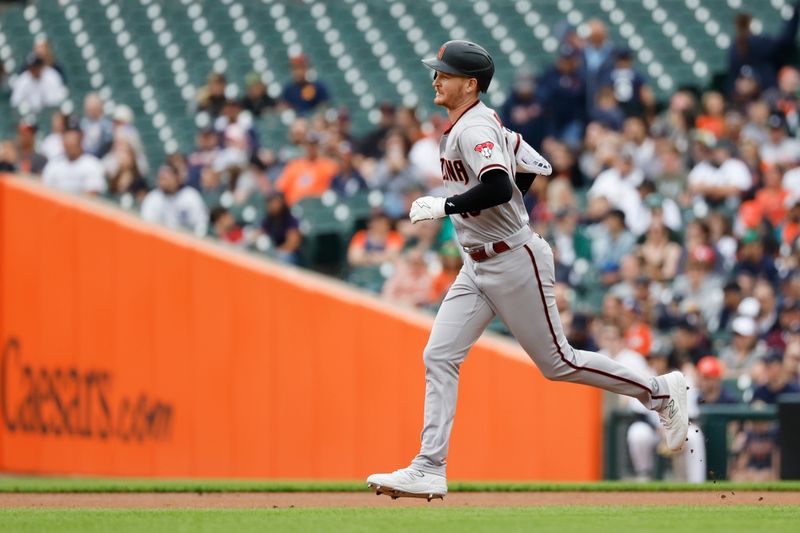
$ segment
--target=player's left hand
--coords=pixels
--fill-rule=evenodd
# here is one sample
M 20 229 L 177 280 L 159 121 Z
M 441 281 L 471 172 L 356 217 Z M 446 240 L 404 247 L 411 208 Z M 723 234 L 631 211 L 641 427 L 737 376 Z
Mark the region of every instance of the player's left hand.
M 415 223 L 422 220 L 429 220 L 442 218 L 446 215 L 445 210 L 445 197 L 439 197 L 425 196 L 417 199 L 413 202 L 410 211 L 409 217 L 412 223 Z

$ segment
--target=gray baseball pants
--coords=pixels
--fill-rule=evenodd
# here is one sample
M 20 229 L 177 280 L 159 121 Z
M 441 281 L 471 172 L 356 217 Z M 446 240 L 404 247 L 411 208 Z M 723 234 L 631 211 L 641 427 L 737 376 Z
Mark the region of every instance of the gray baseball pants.
M 557 310 L 554 290 L 555 282 L 553 253 L 548 243 L 536 233 L 523 244 L 482 262 L 476 262 L 467 257 L 464 265 L 438 311 L 424 354 L 426 373 L 426 391 L 421 449 L 411 466 L 426 472 L 445 475 L 448 446 L 455 412 L 460 367 L 470 349 L 496 314 L 500 317 L 546 378 L 590 385 L 639 399 L 648 409 L 660 409 L 668 397 L 666 384 L 662 378 L 649 378 L 634 371 L 601 354 L 573 349 L 565 337 Z

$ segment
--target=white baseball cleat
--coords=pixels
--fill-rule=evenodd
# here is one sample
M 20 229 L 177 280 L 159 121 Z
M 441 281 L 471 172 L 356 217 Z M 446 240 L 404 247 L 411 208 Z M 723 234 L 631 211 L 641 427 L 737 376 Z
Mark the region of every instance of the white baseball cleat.
M 681 451 L 687 437 L 689 424 L 687 405 L 687 383 L 682 373 L 677 370 L 663 376 L 668 386 L 669 399 L 666 405 L 658 411 L 660 420 L 665 430 L 667 446 L 671 451 Z
M 443 499 L 447 492 L 447 485 L 445 476 L 428 473 L 410 467 L 397 470 L 391 473 L 370 475 L 367 480 L 368 487 L 376 491 L 377 495 L 385 494 L 395 499 L 402 497 L 426 498 L 429 502 L 435 498 Z

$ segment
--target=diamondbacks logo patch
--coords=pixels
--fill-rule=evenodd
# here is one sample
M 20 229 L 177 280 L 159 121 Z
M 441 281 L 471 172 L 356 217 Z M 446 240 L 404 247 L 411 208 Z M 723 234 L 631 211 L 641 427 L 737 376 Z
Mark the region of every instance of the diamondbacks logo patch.
M 494 142 L 488 141 L 479 144 L 475 146 L 474 151 L 481 153 L 482 156 L 488 159 L 492 157 L 492 151 L 494 147 Z

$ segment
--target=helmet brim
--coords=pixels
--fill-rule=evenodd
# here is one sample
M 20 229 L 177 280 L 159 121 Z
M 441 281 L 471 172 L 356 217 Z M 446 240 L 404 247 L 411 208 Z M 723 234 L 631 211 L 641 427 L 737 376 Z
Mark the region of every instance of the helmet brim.
M 423 58 L 422 63 L 429 68 L 436 71 L 458 76 L 465 77 L 469 77 L 467 75 L 448 65 L 437 58 L 429 58 L 424 60 Z

